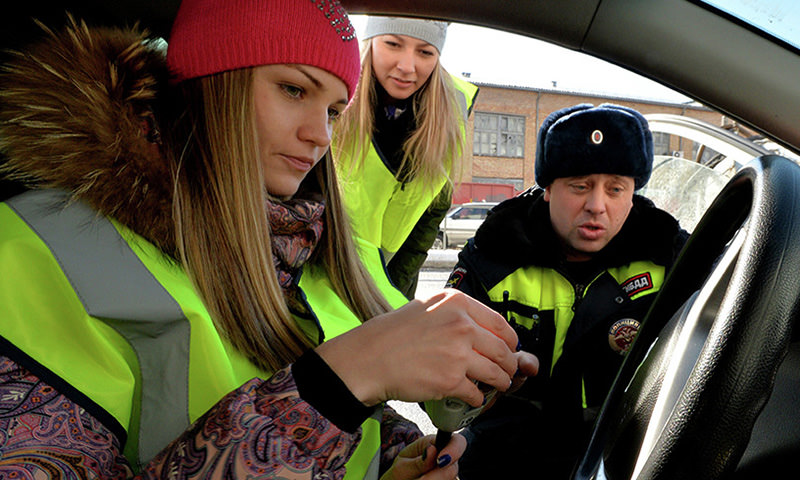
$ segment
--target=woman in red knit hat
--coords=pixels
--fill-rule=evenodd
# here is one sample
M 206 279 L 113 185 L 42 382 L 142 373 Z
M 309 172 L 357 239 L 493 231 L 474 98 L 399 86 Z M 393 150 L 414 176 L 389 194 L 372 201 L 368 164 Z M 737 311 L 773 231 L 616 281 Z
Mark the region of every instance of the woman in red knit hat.
M 333 120 L 343 112 L 354 91 L 360 68 L 354 31 L 342 7 L 334 0 L 183 0 L 166 51 L 137 29 L 99 29 L 71 19 L 64 32 L 51 34 L 12 59 L 0 76 L 0 134 L 4 175 L 23 184 L 27 190 L 0 203 L 0 405 L 0 476 L 5 478 L 252 477 L 287 478 L 454 478 L 465 441 L 458 435 L 439 452 L 414 426 L 383 405 L 388 399 L 418 401 L 453 396 L 479 406 L 483 398 L 473 379 L 506 389 L 515 370 L 535 371 L 535 357 L 513 351 L 518 339 L 503 318 L 460 293 L 445 293 L 392 310 L 405 299 L 383 295 L 368 271 L 381 265 L 378 250 L 355 242 L 340 200 L 329 150 Z

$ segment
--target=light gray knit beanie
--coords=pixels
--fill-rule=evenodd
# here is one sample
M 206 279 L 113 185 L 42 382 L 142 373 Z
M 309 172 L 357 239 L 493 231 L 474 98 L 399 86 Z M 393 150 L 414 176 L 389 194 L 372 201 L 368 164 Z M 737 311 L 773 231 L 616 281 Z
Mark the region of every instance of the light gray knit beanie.
M 441 54 L 446 38 L 448 23 L 444 22 L 429 20 L 408 18 L 377 16 L 369 16 L 363 38 L 368 39 L 376 36 L 390 34 L 410 36 L 426 42 L 434 46 L 438 51 Z

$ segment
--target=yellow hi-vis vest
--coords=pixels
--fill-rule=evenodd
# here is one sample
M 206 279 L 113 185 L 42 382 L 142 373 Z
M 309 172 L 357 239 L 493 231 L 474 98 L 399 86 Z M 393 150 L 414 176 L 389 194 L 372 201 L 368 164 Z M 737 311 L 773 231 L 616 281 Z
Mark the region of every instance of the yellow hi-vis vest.
M 335 293 L 328 277 L 318 265 L 311 268 L 305 267 L 299 281 L 299 285 L 305 296 L 307 302 L 323 327 L 326 340 L 350 330 L 358 320 Z M 347 464 L 344 480 L 378 479 L 381 441 L 380 434 L 381 409 L 377 409 L 376 414 L 362 423 L 362 439 Z M 398 308 L 409 301 L 390 282 L 386 273 L 380 252 L 377 248 L 360 239 L 356 239 L 361 260 L 392 307 Z M 330 321 L 344 318 L 348 321 Z
M 569 330 L 575 315 L 576 295 L 575 286 L 559 273 L 551 268 L 535 266 L 527 266 L 518 269 L 487 290 L 488 299 L 495 305 L 513 304 L 522 306 L 507 314 L 517 324 L 529 330 L 536 331 L 542 327 L 543 317 L 552 318 L 553 325 L 546 327 L 555 334 L 552 340 L 552 357 L 542 364 L 551 366 L 548 374 L 552 374 L 563 354 Z M 649 261 L 635 261 L 625 265 L 604 270 L 619 284 L 627 280 L 646 275 L 651 288 L 630 294 L 630 301 L 656 294 L 662 286 L 665 276 L 665 267 Z M 584 408 L 589 407 L 591 398 L 597 399 L 598 392 L 587 391 L 585 379 L 582 380 L 581 401 Z M 597 281 L 602 274 L 585 286 L 584 296 L 594 289 Z M 623 303 L 620 296 L 615 303 Z M 604 390 L 600 396 L 606 395 Z
M 220 399 L 253 377 L 268 378 L 271 372 L 262 371 L 221 338 L 203 304 L 182 268 L 150 243 L 117 222 L 97 215 L 95 211 L 79 202 L 66 206 L 67 194 L 56 190 L 33 190 L 0 203 L 0 309 L 0 335 L 102 409 L 114 424 L 107 426 L 119 436 L 126 456 L 136 472 Z M 331 290 L 326 276 L 310 272 L 300 280 L 307 300 L 328 338 L 361 324 Z M 348 464 L 348 470 L 365 473 L 358 478 L 377 478 L 377 457 L 380 453 L 379 418 L 365 421 L 362 441 Z M 311 320 L 298 319 L 304 331 L 321 333 Z M 380 261 L 379 251 L 361 251 L 364 258 Z M 393 303 L 401 304 L 399 291 Z
M 372 141 L 363 161 L 358 163 L 348 152 L 333 148 L 345 204 L 352 221 L 355 234 L 380 248 L 389 255 L 394 254 L 404 242 L 422 215 L 428 208 L 447 180 L 444 176 L 433 181 L 433 188 L 426 188 L 420 178 L 403 183 L 388 169 Z M 459 93 L 459 102 L 462 112 L 460 127 L 465 132 L 467 119 L 478 89 L 475 85 L 456 77 L 451 77 Z
M 493 286 L 487 293 L 490 300 L 498 305 L 509 302 L 526 306 L 537 312 L 552 311 L 555 330 L 555 338 L 551 366 L 554 367 L 561 356 L 569 327 L 573 321 L 576 298 L 575 287 L 563 276 L 553 269 L 535 266 L 526 266 L 515 271 Z M 657 293 L 663 283 L 665 275 L 665 268 L 649 261 L 635 261 L 623 266 L 605 269 L 618 283 L 645 273 L 651 278 L 652 288 L 640 293 L 635 294 L 629 298 L 635 300 L 640 297 Z M 539 314 L 535 314 L 531 317 L 515 312 L 513 316 L 516 323 L 530 330 L 540 321 Z M 587 292 L 591 291 L 594 281 L 585 286 Z M 509 295 L 506 299 L 505 294 Z

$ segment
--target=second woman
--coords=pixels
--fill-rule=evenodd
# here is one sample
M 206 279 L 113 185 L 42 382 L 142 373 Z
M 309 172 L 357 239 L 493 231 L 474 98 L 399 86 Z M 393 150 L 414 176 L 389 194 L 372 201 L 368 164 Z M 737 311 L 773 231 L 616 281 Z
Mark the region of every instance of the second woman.
M 396 287 L 410 299 L 414 298 L 418 273 L 437 234 L 439 224 L 451 205 L 452 179 L 458 175 L 462 162 L 466 122 L 478 91 L 477 87 L 448 73 L 440 63 L 440 55 L 447 33 L 447 23 L 426 20 L 389 17 L 369 17 L 365 32 L 366 45 L 363 49 L 361 77 L 352 104 L 339 121 L 334 142 L 335 158 L 346 205 L 357 236 L 381 248 L 386 260 L 389 277 Z

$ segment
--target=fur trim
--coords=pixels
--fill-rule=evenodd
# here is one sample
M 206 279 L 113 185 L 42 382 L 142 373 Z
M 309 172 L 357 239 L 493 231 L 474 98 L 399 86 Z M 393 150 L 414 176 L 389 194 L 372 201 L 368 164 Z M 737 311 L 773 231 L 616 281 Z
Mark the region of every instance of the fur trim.
M 174 252 L 174 234 L 171 217 L 172 191 L 172 175 L 161 151 L 158 125 L 155 119 L 157 95 L 168 79 L 163 50 L 158 49 L 145 32 L 135 29 L 92 29 L 70 17 L 66 30 L 57 34 L 44 27 L 45 39 L 23 52 L 14 52 L 0 75 L 0 150 L 6 157 L 0 173 L 31 188 L 57 188 L 70 191 L 72 200 L 84 200 L 104 215 L 114 218 L 150 240 L 167 252 Z

